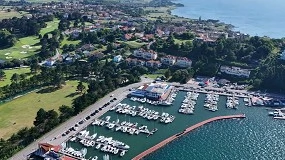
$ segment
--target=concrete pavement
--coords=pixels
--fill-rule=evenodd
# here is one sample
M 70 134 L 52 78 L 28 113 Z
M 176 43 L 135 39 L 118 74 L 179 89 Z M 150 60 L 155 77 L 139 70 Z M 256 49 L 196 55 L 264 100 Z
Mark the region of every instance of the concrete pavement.
M 72 135 L 81 130 L 91 123 L 94 119 L 99 117 L 108 111 L 111 106 L 114 105 L 124 99 L 129 92 L 129 89 L 143 85 L 144 83 L 148 83 L 154 81 L 151 79 L 145 78 L 141 78 L 142 81 L 138 83 L 132 84 L 125 87 L 120 88 L 110 93 L 92 105 L 88 107 L 83 111 L 77 115 L 73 117 L 67 121 L 58 126 L 51 131 L 47 133 L 40 138 L 35 141 L 31 144 L 26 147 L 10 158 L 12 160 L 22 160 L 27 159 L 28 155 L 34 151 L 38 148 L 38 143 L 44 143 L 46 142 L 54 145 L 58 145 L 65 141 Z M 78 130 L 74 132 L 73 131 L 67 135 L 65 136 L 61 136 L 61 135 L 72 127 L 74 127 L 75 124 L 84 119 L 96 110 L 97 110 L 112 99 L 110 95 L 114 95 L 115 96 L 112 96 L 117 98 L 117 100 L 113 102 L 107 107 L 106 107 L 100 111 L 94 116 L 87 120 L 82 124 L 78 126 Z

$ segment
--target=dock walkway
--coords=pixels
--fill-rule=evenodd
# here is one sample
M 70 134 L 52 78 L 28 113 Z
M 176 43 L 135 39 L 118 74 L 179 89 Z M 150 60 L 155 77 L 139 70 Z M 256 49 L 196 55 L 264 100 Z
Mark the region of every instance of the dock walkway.
M 211 118 L 207 120 L 203 121 L 192 126 L 179 133 L 172 136 L 166 139 L 152 147 L 141 153 L 132 159 L 133 160 L 139 160 L 153 152 L 161 148 L 170 142 L 176 139 L 177 139 L 182 136 L 193 130 L 206 124 L 214 121 L 226 119 L 239 118 L 245 118 L 245 116 L 244 114 L 240 114 L 238 115 L 220 116 Z

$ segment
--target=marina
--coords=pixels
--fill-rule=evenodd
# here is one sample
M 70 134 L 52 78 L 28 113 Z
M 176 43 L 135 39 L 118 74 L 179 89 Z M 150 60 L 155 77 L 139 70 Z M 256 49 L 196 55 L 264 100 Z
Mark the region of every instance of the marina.
M 110 107 L 110 110 L 101 117 L 93 120 L 93 122 L 84 130 L 89 131 L 87 138 L 90 139 L 92 135 L 97 134 L 97 136 L 111 137 L 119 141 L 123 141 L 130 146 L 130 149 L 121 156 L 120 157 L 121 151 L 116 152 L 114 153 L 105 151 L 101 151 L 102 145 L 99 150 L 95 148 L 100 146 L 96 143 L 96 138 L 94 139 L 95 143 L 89 142 L 90 147 L 87 147 L 87 142 L 80 143 L 80 139 L 72 137 L 65 143 L 69 146 L 75 149 L 79 150 L 83 148 L 87 149 L 86 159 L 91 158 L 95 156 L 102 157 L 107 154 L 114 159 L 131 159 L 143 151 L 153 146 L 157 143 L 170 136 L 176 134 L 187 127 L 206 119 L 221 115 L 225 115 L 233 113 L 241 113 L 236 110 L 229 110 L 225 107 L 221 107 L 218 112 L 209 112 L 204 106 L 207 95 L 202 93 L 199 94 L 195 92 L 183 92 L 179 91 L 175 97 L 172 104 L 168 107 L 160 106 L 148 103 L 147 102 L 143 103 L 138 100 L 134 101 L 129 98 L 127 98 L 115 105 Z M 190 116 L 194 118 L 185 118 L 190 115 L 178 113 L 182 103 L 190 104 L 191 101 L 196 102 L 195 107 L 195 114 Z M 225 106 L 227 99 L 225 96 L 219 96 L 216 106 Z M 165 124 L 166 117 L 176 117 L 170 122 Z M 244 104 L 243 99 L 239 99 L 240 103 Z M 140 143 L 140 145 L 136 145 L 136 141 Z M 113 150 L 109 146 L 108 150 Z M 102 150 L 108 149 L 106 147 Z M 164 121 L 160 121 L 164 118 Z M 136 146 L 135 148 L 131 146 Z M 176 125 L 181 124 L 183 125 Z
M 108 111 L 101 116 L 93 119 L 89 116 L 82 120 L 91 120 L 84 128 L 79 130 L 76 123 L 74 127 L 69 139 L 63 145 L 63 149 L 61 152 L 76 159 L 95 159 L 108 156 L 112 159 L 131 159 L 142 152 L 147 150 L 165 139 L 174 135 L 178 137 L 185 134 L 184 132 L 185 128 L 190 127 L 208 119 L 215 117 L 240 114 L 245 112 L 250 105 L 251 97 L 245 94 L 230 94 L 213 90 L 208 90 L 206 94 L 197 89 L 190 88 L 186 91 L 176 91 L 182 88 L 178 87 L 168 92 L 168 97 L 164 97 L 164 101 L 158 100 L 152 100 L 145 97 L 129 97 L 107 107 Z M 127 148 L 120 148 L 115 144 L 122 143 Z M 163 105 L 166 101 L 169 105 Z

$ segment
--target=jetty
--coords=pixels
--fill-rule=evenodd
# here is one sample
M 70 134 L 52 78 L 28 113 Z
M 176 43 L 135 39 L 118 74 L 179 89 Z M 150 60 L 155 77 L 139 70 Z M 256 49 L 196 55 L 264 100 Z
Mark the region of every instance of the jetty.
M 144 157 L 157 150 L 161 148 L 170 142 L 175 140 L 188 133 L 193 130 L 202 126 L 206 124 L 214 121 L 226 119 L 241 118 L 245 118 L 245 116 L 244 114 L 240 114 L 238 115 L 220 116 L 211 118 L 209 119 L 196 124 L 186 129 L 181 132 L 174 135 L 166 139 L 152 147 L 146 150 L 135 157 L 131 160 L 140 160 Z

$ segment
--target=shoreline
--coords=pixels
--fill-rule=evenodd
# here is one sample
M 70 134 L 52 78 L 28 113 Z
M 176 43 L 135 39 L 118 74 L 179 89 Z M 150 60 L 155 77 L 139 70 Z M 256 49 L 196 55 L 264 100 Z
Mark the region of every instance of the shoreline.
M 222 116 L 214 117 L 209 119 L 198 123 L 194 125 L 187 128 L 181 132 L 178 133 L 164 140 L 152 147 L 148 149 L 136 156 L 137 157 L 132 158 L 132 160 L 140 160 L 142 159 L 153 152 L 160 149 L 166 145 L 167 144 L 187 134 L 193 130 L 194 130 L 204 125 L 215 121 L 227 119 L 242 118 L 246 118 L 244 114 L 239 114 L 237 115 Z
M 182 4 L 183 6 L 176 5 L 172 6 L 167 6 L 167 9 L 168 7 L 170 12 L 169 14 L 176 17 L 185 19 L 194 20 L 196 21 L 200 19 L 197 18 L 194 18 L 182 16 L 178 15 L 173 13 L 173 11 L 181 7 L 181 8 L 186 6 L 182 3 L 177 3 L 177 0 L 171 0 L 172 3 L 178 4 Z M 232 24 L 224 22 L 218 19 L 213 19 L 209 18 L 211 19 L 201 19 L 203 21 L 209 21 L 207 20 L 213 21 L 217 21 L 216 23 L 223 25 L 229 28 L 227 29 L 234 32 L 238 32 L 243 33 L 237 30 L 234 29 L 238 29 L 238 27 Z M 245 34 L 247 34 L 246 32 Z M 250 35 L 249 33 L 248 35 Z

